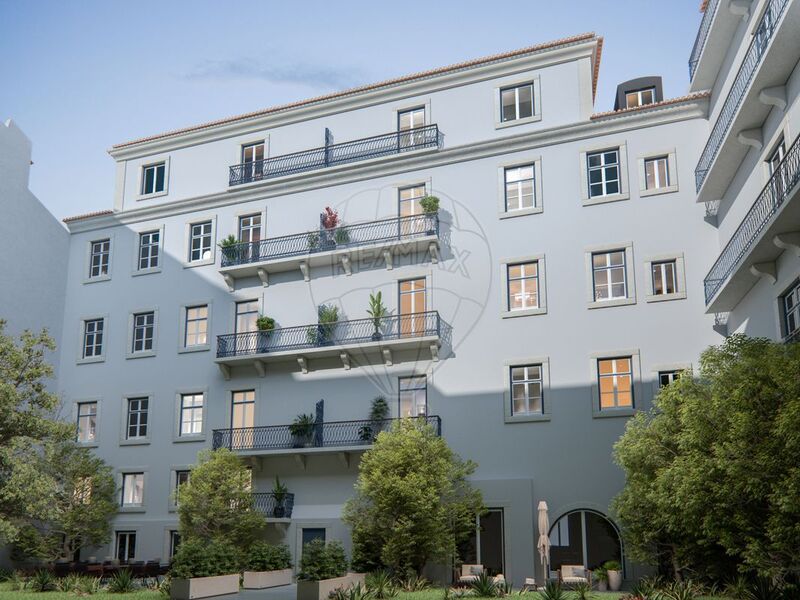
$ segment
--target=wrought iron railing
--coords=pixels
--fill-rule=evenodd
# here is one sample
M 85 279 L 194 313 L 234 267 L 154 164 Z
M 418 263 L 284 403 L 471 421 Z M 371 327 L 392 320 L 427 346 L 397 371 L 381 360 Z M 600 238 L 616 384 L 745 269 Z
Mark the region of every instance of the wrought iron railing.
M 775 28 L 787 5 L 790 0 L 770 0 L 761 19 L 743 60 L 722 107 L 695 170 L 696 188 L 698 192 L 702 186 L 723 142 L 729 131 L 733 121 L 774 33 Z
M 380 432 L 389 430 L 400 419 L 383 419 L 379 420 L 360 420 L 314 423 L 301 428 L 291 425 L 262 426 L 247 428 L 217 429 L 213 431 L 212 443 L 214 449 L 227 448 L 233 451 L 251 451 L 338 447 L 351 447 L 372 445 Z M 441 436 L 441 420 L 438 415 L 409 417 L 417 423 L 424 422 L 431 426 L 436 434 Z
M 717 8 L 719 4 L 719 0 L 709 0 L 706 6 L 700 26 L 690 55 L 689 64 L 689 68 L 690 82 L 693 78 L 707 39 L 711 24 L 715 16 Z
M 708 304 L 748 251 L 770 220 L 800 181 L 800 136 L 798 136 L 744 218 L 742 222 L 732 236 L 704 280 L 705 299 Z
M 255 242 L 245 242 L 222 248 L 221 266 L 225 267 L 307 255 L 342 248 L 353 248 L 367 245 L 409 240 L 426 236 L 439 235 L 439 221 L 438 214 L 421 214 L 391 218 L 350 225 L 343 225 L 330 230 L 319 230 L 266 239 Z
M 404 339 L 427 336 L 440 336 L 440 319 L 437 311 L 429 311 L 409 314 L 385 316 L 377 320 L 370 318 L 340 321 L 336 323 L 303 325 L 269 330 L 221 335 L 217 336 L 217 358 L 225 358 L 265 354 L 282 351 L 310 349 L 336 345 L 350 345 L 371 342 Z
M 399 154 L 410 151 L 428 148 L 439 148 L 441 141 L 438 125 L 432 124 L 417 128 L 389 133 L 336 144 L 331 144 L 312 149 L 234 165 L 230 167 L 229 185 L 232 186 L 355 162 Z
M 254 501 L 254 507 L 268 518 L 291 518 L 294 504 L 294 493 L 287 493 L 279 499 L 273 492 L 259 492 L 253 493 Z

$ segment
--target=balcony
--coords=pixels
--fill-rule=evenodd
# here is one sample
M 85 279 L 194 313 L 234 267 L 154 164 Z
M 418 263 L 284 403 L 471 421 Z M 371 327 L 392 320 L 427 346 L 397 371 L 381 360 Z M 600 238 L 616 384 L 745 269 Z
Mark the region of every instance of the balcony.
M 234 165 L 229 168 L 229 186 L 236 186 L 363 161 L 377 159 L 425 149 L 438 149 L 442 143 L 437 124 L 432 124 L 410 130 L 398 131 L 356 140 L 335 144 L 331 144 L 308 150 Z
M 279 502 L 276 498 L 275 494 L 271 492 L 259 492 L 253 493 L 254 501 L 254 508 L 263 514 L 268 520 L 286 520 L 291 519 L 294 503 L 294 493 L 287 493 L 283 499 Z
M 719 0 L 709 0 L 704 11 L 703 17 L 692 49 L 689 61 L 689 70 L 690 82 L 694 77 L 695 73 L 706 43 L 711 26 L 712 21 L 713 21 L 719 4 Z
M 245 455 L 284 454 L 308 454 L 365 450 L 372 446 L 379 432 L 389 430 L 398 419 L 385 419 L 380 421 L 366 420 L 338 421 L 313 424 L 313 431 L 303 436 L 292 435 L 290 425 L 261 426 L 249 428 L 217 429 L 213 431 L 213 449 L 226 448 Z M 439 416 L 429 416 L 411 417 L 417 422 L 423 421 L 432 427 L 437 435 L 441 436 L 441 420 Z M 263 500 L 267 508 L 269 500 Z M 267 496 L 272 494 L 261 494 Z
M 800 31 L 800 7 L 789 0 L 770 0 L 766 6 L 734 80 L 720 110 L 695 170 L 696 189 L 699 203 L 721 199 L 750 147 L 762 148 L 761 128 L 772 106 L 786 107 L 786 99 L 784 86 L 798 59 L 796 41 Z
M 347 369 L 360 364 L 369 364 L 376 358 L 389 366 L 401 351 L 412 350 L 416 360 L 420 351 L 430 351 L 431 360 L 438 360 L 438 350 L 441 343 L 441 322 L 437 311 L 397 315 L 380 318 L 377 323 L 371 318 L 341 321 L 331 324 L 314 324 L 218 336 L 216 361 L 226 380 L 231 378 L 232 366 L 251 365 L 261 377 L 265 376 L 267 362 L 296 362 L 304 374 L 310 370 L 310 361 L 320 359 L 316 365 L 320 368 L 329 368 L 333 365 Z
M 726 312 L 733 309 L 760 277 L 775 278 L 775 260 L 783 250 L 793 248 L 800 253 L 800 237 L 797 232 L 800 227 L 800 203 L 796 200 L 800 192 L 800 135 L 794 142 L 782 161 L 724 248 L 704 280 L 705 298 L 708 312 Z
M 310 231 L 248 243 L 239 243 L 222 249 L 220 272 L 232 292 L 236 279 L 258 276 L 264 285 L 268 285 L 270 273 L 286 272 L 299 269 L 305 280 L 309 280 L 312 267 L 340 264 L 347 274 L 351 273 L 352 261 L 368 256 L 375 256 L 382 259 L 387 268 L 392 268 L 394 255 L 413 252 L 430 252 L 432 262 L 438 262 L 439 238 L 440 228 L 438 214 L 423 214 L 398 217 L 350 225 L 342 225 L 334 229 Z

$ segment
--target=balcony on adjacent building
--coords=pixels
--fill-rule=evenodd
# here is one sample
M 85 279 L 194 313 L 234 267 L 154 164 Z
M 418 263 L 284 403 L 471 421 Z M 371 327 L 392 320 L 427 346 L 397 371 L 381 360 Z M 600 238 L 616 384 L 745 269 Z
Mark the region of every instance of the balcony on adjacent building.
M 267 519 L 279 521 L 291 519 L 294 505 L 294 493 L 287 493 L 282 497 L 279 498 L 274 492 L 257 492 L 253 493 L 254 503 L 254 508 L 263 514 Z
M 265 376 L 267 363 L 276 362 L 296 362 L 303 373 L 308 373 L 312 360 L 323 359 L 314 364 L 320 368 L 329 368 L 333 365 L 346 369 L 363 364 L 369 364 L 376 359 L 390 365 L 397 359 L 402 360 L 403 351 L 411 350 L 415 361 L 421 352 L 429 353 L 431 360 L 437 360 L 442 337 L 442 324 L 437 310 L 398 315 L 392 315 L 376 319 L 370 318 L 339 321 L 335 323 L 313 324 L 259 331 L 221 335 L 217 337 L 216 361 L 225 378 L 231 378 L 232 367 L 251 365 L 261 377 Z
M 396 217 L 361 223 L 341 225 L 333 229 L 321 229 L 245 243 L 239 243 L 223 248 L 220 271 L 230 289 L 234 289 L 236 279 L 258 276 L 264 285 L 268 284 L 270 274 L 298 270 L 306 280 L 310 279 L 311 267 L 341 265 L 343 272 L 350 274 L 353 262 L 367 256 L 378 258 L 388 268 L 392 267 L 394 257 L 399 254 L 420 253 L 429 253 L 433 262 L 438 262 L 439 238 L 440 227 L 438 213 Z
M 800 32 L 800 6 L 788 0 L 768 0 L 740 66 L 717 115 L 707 141 L 695 169 L 695 176 L 698 201 L 707 202 L 721 199 L 750 147 L 762 148 L 761 128 L 772 107 L 786 108 L 786 95 L 785 84 L 798 59 L 796 40 Z
M 398 131 L 356 140 L 335 144 L 331 143 L 317 148 L 234 165 L 229 168 L 229 186 L 235 186 L 364 161 L 399 155 L 415 151 L 429 149 L 438 149 L 442 143 L 438 125 L 432 124 L 416 128 Z
M 761 276 L 774 281 L 776 274 L 775 260 L 785 250 L 790 249 L 800 253 L 800 157 L 800 136 L 798 136 L 726 245 L 704 280 L 705 296 L 708 312 L 726 312 L 732 310 Z
M 689 64 L 689 69 L 690 81 L 694 78 L 696 70 L 707 41 L 713 20 L 714 20 L 720 0 L 709 0 L 706 4 L 700 26 L 690 55 Z

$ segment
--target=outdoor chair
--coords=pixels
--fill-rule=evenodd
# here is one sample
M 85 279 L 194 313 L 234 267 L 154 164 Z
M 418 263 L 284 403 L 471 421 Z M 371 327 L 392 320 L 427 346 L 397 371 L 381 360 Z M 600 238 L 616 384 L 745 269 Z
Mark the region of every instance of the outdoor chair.
M 581 565 L 562 565 L 559 571 L 559 581 L 565 584 L 587 583 L 587 584 L 591 585 L 591 571 Z
M 479 575 L 483 573 L 484 569 L 483 565 L 477 564 L 463 564 L 461 567 L 461 574 L 458 579 L 458 584 L 468 584 L 478 579 Z

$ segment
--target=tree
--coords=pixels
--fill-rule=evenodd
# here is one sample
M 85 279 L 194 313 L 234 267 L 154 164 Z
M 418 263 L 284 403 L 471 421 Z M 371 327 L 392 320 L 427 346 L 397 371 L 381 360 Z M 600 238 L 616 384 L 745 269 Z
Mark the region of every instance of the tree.
M 344 510 L 344 521 L 352 527 L 353 561 L 359 568 L 372 569 L 386 566 L 398 573 L 420 572 L 428 561 L 448 562 L 455 555 L 457 546 L 474 531 L 476 515 L 484 511 L 480 492 L 472 488 L 467 478 L 477 468 L 473 462 L 462 460 L 430 426 L 411 420 L 401 420 L 389 431 L 381 432 L 377 437 L 373 448 L 364 453 L 360 464 L 355 496 L 348 501 Z
M 107 543 L 111 532 L 111 518 L 117 513 L 116 486 L 112 470 L 103 460 L 95 456 L 90 449 L 79 446 L 73 441 L 59 440 L 46 444 L 43 456 L 39 463 L 40 470 L 55 483 L 56 490 L 52 497 L 46 518 L 34 520 L 23 527 L 15 545 L 18 552 L 28 557 L 34 557 L 48 562 L 60 559 L 70 559 L 82 548 L 96 546 Z
M 614 501 L 614 509 L 622 525 L 627 544 L 634 557 L 651 561 L 668 560 L 677 576 L 686 571 L 717 579 L 729 575 L 734 567 L 780 580 L 800 573 L 800 381 L 800 344 L 779 344 L 738 335 L 729 337 L 722 346 L 709 348 L 701 355 L 699 379 L 687 375 L 660 391 L 652 411 L 632 419 L 615 447 L 615 458 L 628 475 L 625 488 Z
M 4 333 L 6 321 L 0 320 L 0 540 L 11 543 L 15 540 L 22 524 L 31 519 L 46 518 L 56 489 L 54 480 L 38 468 L 43 451 L 42 445 L 46 440 L 65 439 L 71 434 L 71 426 L 54 419 L 58 405 L 58 398 L 47 390 L 46 380 L 53 375 L 53 369 L 45 360 L 45 352 L 54 350 L 54 343 L 45 330 L 37 334 L 26 331 L 17 340 Z
M 178 493 L 179 530 L 183 540 L 219 541 L 233 544 L 242 549 L 247 549 L 267 525 L 263 515 L 254 508 L 254 500 L 251 487 L 251 474 L 239 457 L 224 448 L 216 451 L 204 450 L 198 456 L 198 465 L 192 470 L 189 482 L 180 486 Z

